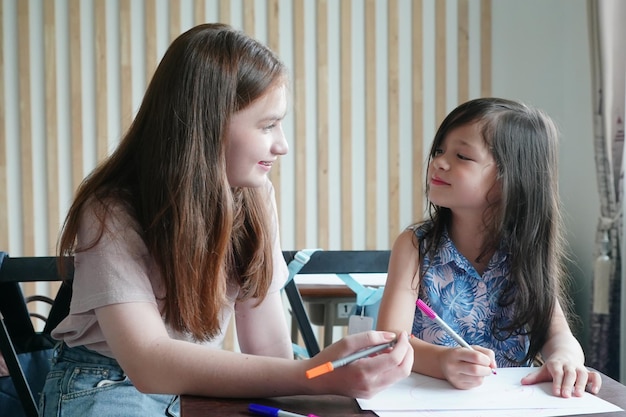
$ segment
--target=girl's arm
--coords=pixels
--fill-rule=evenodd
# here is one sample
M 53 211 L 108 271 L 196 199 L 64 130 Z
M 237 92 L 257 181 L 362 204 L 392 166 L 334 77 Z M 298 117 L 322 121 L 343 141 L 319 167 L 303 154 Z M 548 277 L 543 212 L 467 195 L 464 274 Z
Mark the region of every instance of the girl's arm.
M 256 355 L 271 356 L 293 359 L 293 351 L 280 292 L 270 292 L 264 300 L 256 307 L 257 299 L 250 299 L 244 302 L 235 303 L 235 320 L 239 346 L 242 352 Z
M 588 386 L 590 391 L 595 394 L 599 391 L 602 382 L 601 377 L 597 372 L 588 370 L 584 364 L 585 360 L 583 350 L 577 339 L 573 335 L 560 305 L 557 301 L 549 331 L 548 338 L 541 351 L 545 362 L 539 369 L 522 379 L 522 384 L 531 384 L 548 381 L 553 381 L 553 395 L 562 397 L 581 396 Z
M 334 394 L 356 397 L 367 398 L 409 374 L 412 363 L 412 352 L 406 334 L 399 336 L 398 342 L 391 351 L 360 360 L 314 379 L 307 379 L 305 375 L 306 370 L 372 345 L 383 343 L 396 335 L 384 332 L 368 332 L 349 336 L 330 346 L 314 358 L 302 361 L 290 359 L 244 354 L 221 350 L 170 338 L 156 306 L 152 303 L 131 302 L 111 305 L 96 309 L 96 315 L 105 337 L 114 355 L 129 378 L 140 391 L 148 393 L 191 394 L 218 397 L 263 397 L 302 394 Z M 266 322 L 261 326 L 269 330 L 275 323 Z
M 399 235 L 394 244 L 391 253 L 388 271 L 388 275 L 377 321 L 377 329 L 382 330 L 411 332 L 416 306 L 419 284 L 419 254 L 413 242 L 415 232 L 411 230 L 406 230 Z M 413 371 L 441 379 L 446 379 L 454 386 L 461 389 L 471 388 L 481 384 L 484 377 L 492 373 L 490 366 L 495 364 L 494 354 L 490 350 L 477 347 L 473 350 L 462 348 L 453 348 L 432 344 L 414 337 L 410 341 L 414 351 Z
M 418 268 L 419 264 L 418 252 L 412 243 L 413 231 L 407 230 L 399 235 L 394 244 L 391 253 L 388 269 L 388 273 L 377 319 L 377 328 L 391 331 L 402 331 L 411 332 L 418 294 L 419 282 Z

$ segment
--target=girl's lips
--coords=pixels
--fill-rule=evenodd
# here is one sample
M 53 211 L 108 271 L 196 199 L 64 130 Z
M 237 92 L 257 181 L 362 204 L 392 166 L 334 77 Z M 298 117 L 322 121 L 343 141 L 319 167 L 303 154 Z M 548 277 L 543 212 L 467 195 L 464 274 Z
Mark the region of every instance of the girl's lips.
M 434 177 L 430 180 L 431 185 L 448 185 L 450 184 L 438 178 Z
M 266 171 L 270 171 L 272 167 L 273 163 L 274 162 L 268 161 L 260 161 L 258 164 L 261 168 L 262 169 Z

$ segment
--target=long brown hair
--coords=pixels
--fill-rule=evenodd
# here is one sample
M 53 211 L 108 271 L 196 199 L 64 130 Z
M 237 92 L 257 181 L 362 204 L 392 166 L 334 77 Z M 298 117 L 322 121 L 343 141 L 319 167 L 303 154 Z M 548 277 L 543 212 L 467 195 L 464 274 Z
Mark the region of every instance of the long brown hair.
M 237 277 L 241 299 L 265 296 L 272 279 L 272 240 L 268 199 L 265 189 L 231 188 L 226 177 L 225 154 L 227 125 L 233 113 L 244 108 L 274 87 L 287 82 L 285 67 L 273 52 L 252 38 L 223 24 L 202 24 L 180 35 L 169 47 L 154 74 L 135 119 L 116 150 L 83 181 L 66 218 L 59 243 L 59 255 L 69 255 L 95 246 L 105 229 L 105 221 L 112 201 L 125 207 L 138 223 L 142 237 L 161 274 L 166 290 L 163 313 L 166 321 L 176 330 L 190 333 L 198 339 L 209 339 L 220 332 L 220 311 L 226 302 L 227 277 Z M 96 210 L 100 224 L 100 237 L 82 248 L 76 246 L 80 212 L 93 202 L 102 210 Z
M 555 299 L 559 301 L 564 310 L 569 313 L 569 300 L 564 291 L 567 284 L 564 267 L 566 256 L 558 188 L 558 132 L 552 120 L 543 112 L 519 102 L 497 98 L 480 98 L 461 104 L 444 119 L 435 136 L 429 156 L 429 165 L 446 135 L 454 128 L 476 122 L 481 123 L 483 139 L 493 155 L 498 168 L 497 175 L 502 187 L 500 200 L 490 204 L 483 216 L 485 235 L 492 237 L 485 244 L 479 257 L 500 247 L 508 253 L 511 271 L 508 285 L 498 301 L 501 306 L 512 306 L 513 315 L 507 325 L 495 325 L 494 334 L 507 336 L 520 331 L 530 336 L 529 352 L 523 362 L 536 357 L 545 343 L 555 306 Z M 433 256 L 441 243 L 442 236 L 451 219 L 450 209 L 429 203 L 429 215 L 432 226 L 426 233 L 420 256 L 422 260 L 426 254 Z M 426 181 L 426 195 L 430 185 Z M 419 242 L 414 242 L 419 249 Z

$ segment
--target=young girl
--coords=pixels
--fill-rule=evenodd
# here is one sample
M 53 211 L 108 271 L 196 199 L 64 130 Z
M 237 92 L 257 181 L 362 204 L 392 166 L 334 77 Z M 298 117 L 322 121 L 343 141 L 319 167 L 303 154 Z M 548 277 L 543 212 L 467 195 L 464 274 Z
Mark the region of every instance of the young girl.
M 193 28 L 174 40 L 156 71 L 134 122 L 115 152 L 89 175 L 80 187 L 66 219 L 60 240 L 60 255 L 74 255 L 75 267 L 70 315 L 52 333 L 60 343 L 40 401 L 42 416 L 158 416 L 178 414 L 177 393 L 222 397 L 259 397 L 301 394 L 334 394 L 366 398 L 409 374 L 413 357 L 407 334 L 400 334 L 394 348 L 309 381 L 306 370 L 369 346 L 397 338 L 392 332 L 370 332 L 344 338 L 308 361 L 294 361 L 280 293 L 288 275 L 280 247 L 273 189 L 267 176 L 274 162 L 289 150 L 281 126 L 287 108 L 285 67 L 270 50 L 247 36 L 224 25 L 208 24 Z M 221 341 L 232 314 L 235 321 L 241 354 L 220 349 Z
M 597 393 L 601 384 L 600 374 L 585 369 L 581 346 L 571 332 L 563 310 L 566 305 L 562 284 L 564 250 L 557 183 L 557 131 L 552 121 L 543 113 L 517 102 L 494 98 L 481 98 L 462 104 L 446 117 L 437 132 L 430 152 L 426 185 L 430 219 L 410 227 L 400 234 L 393 246 L 386 285 L 378 316 L 377 329 L 413 331 L 411 341 L 415 355 L 413 371 L 448 380 L 455 388 L 466 389 L 480 385 L 496 366 L 527 366 L 539 357 L 545 363 L 521 381 L 524 385 L 553 380 L 553 395 L 565 397 L 582 395 L 587 385 L 592 393 Z M 437 324 L 415 307 L 418 296 L 476 350 L 462 348 Z

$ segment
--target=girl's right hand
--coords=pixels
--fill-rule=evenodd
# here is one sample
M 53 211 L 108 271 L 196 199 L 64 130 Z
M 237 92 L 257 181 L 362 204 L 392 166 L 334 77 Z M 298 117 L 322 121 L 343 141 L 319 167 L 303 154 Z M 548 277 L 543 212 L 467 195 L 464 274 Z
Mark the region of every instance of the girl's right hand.
M 391 332 L 379 331 L 368 331 L 347 336 L 327 347 L 313 358 L 307 361 L 307 370 L 327 362 L 331 362 L 369 347 L 388 342 L 397 337 L 397 342 L 392 348 L 369 357 L 363 358 L 312 379 L 308 381 L 315 386 L 315 391 L 326 394 L 334 394 L 357 398 L 370 398 L 375 394 L 396 382 L 409 376 L 413 362 L 413 349 L 409 343 L 407 333 L 403 332 L 397 335 Z
M 462 347 L 449 348 L 443 352 L 441 360 L 442 371 L 446 379 L 457 389 L 470 389 L 481 385 L 485 377 L 491 375 L 496 366 L 495 359 L 495 355 L 492 350 L 478 346 L 472 346 L 473 350 Z

